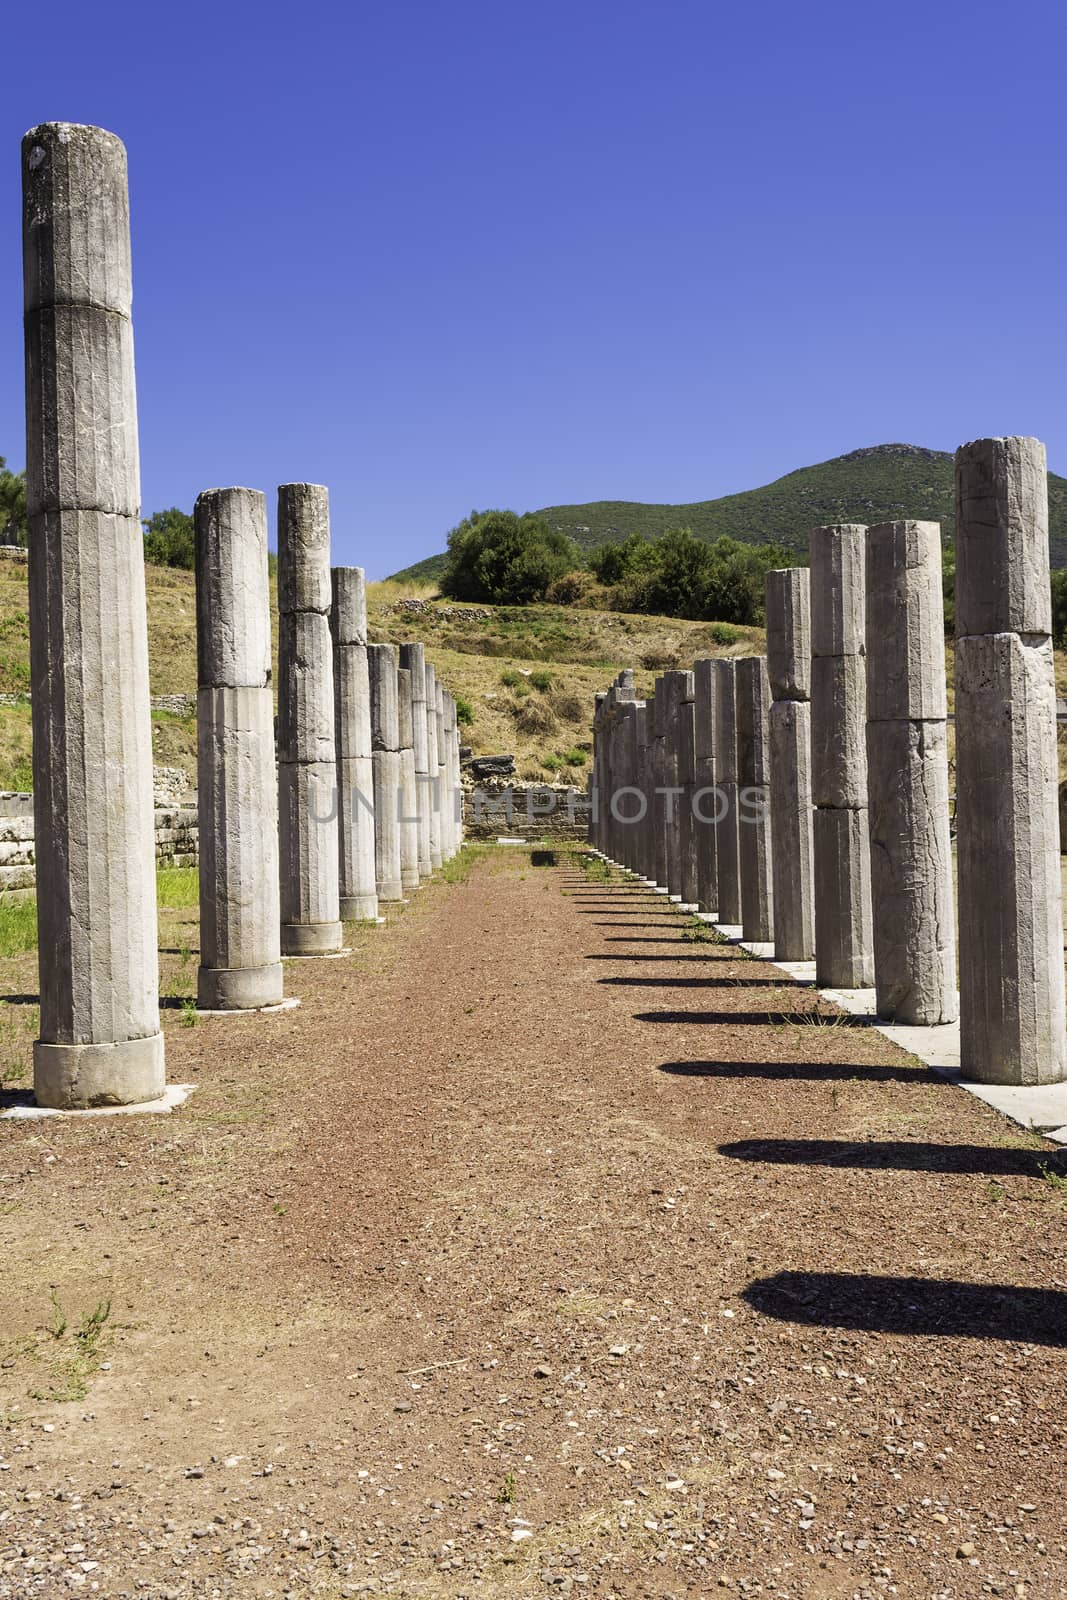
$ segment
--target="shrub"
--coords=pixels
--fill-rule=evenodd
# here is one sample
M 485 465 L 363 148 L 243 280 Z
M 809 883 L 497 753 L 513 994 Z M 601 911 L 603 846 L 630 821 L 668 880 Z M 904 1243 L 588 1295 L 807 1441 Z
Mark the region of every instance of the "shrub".
M 472 703 L 463 696 L 455 696 L 455 704 L 457 724 L 461 726 L 471 726 L 474 721 L 474 713 Z
M 491 511 L 473 514 L 449 533 L 447 563 L 441 581 L 441 593 L 453 599 L 522 606 L 543 599 L 549 586 L 575 566 L 576 551 L 568 538 L 538 517 L 506 511 Z
M 541 692 L 545 692 L 551 687 L 553 680 L 551 674 L 543 669 L 536 669 L 530 673 L 528 681 L 531 687 Z
M 561 720 L 569 722 L 591 722 L 591 714 L 587 704 L 575 691 L 563 690 L 556 690 L 551 697 L 552 708 Z
M 550 754 L 543 757 L 541 763 L 542 768 L 554 772 L 562 769 L 564 763 L 563 758 L 554 754 Z
M 511 708 L 516 726 L 521 732 L 532 735 L 541 735 L 555 733 L 559 724 L 550 704 L 543 700 L 533 698 L 519 702 Z
M 545 599 L 550 603 L 567 606 L 580 606 L 588 604 L 592 600 L 597 586 L 593 573 L 581 570 L 577 570 L 565 574 L 552 582 L 546 591 Z
M 568 751 L 564 752 L 562 760 L 565 764 L 572 767 L 580 767 L 585 765 L 588 760 L 587 752 L 579 748 L 575 747 Z
M 724 646 L 734 643 L 742 637 L 741 630 L 727 623 L 714 623 L 710 629 L 711 637 L 715 643 Z
M 501 672 L 499 680 L 503 686 L 514 688 L 523 682 L 522 674 L 512 668 L 508 668 Z

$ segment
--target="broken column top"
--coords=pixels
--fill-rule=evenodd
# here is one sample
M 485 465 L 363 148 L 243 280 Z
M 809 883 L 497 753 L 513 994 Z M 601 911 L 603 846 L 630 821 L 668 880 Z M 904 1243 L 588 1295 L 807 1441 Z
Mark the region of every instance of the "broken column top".
M 398 744 L 401 749 L 414 748 L 414 728 L 412 686 L 412 675 L 410 669 L 402 667 L 397 669 L 398 705 Z
M 116 135 L 97 127 L 64 123 L 45 123 L 28 131 L 22 142 L 25 253 L 24 260 L 25 305 L 27 312 L 49 306 L 80 304 L 129 318 L 132 296 L 126 147 Z
M 868 531 L 866 579 L 867 607 L 867 721 L 942 720 L 947 716 L 941 534 L 938 522 L 908 520 L 873 526 Z
M 410 670 L 412 674 L 412 699 L 414 704 L 426 704 L 426 673 L 425 648 L 423 642 L 405 642 L 400 645 L 399 657 L 401 666 Z
M 255 489 L 235 487 L 205 490 L 197 498 L 194 509 L 197 627 L 198 683 L 202 687 L 264 687 L 271 680 L 271 649 L 266 507 L 265 496 Z
M 332 591 L 331 628 L 335 643 L 339 645 L 365 645 L 367 641 L 365 580 L 364 569 L 357 567 L 335 567 L 331 569 Z
M 956 637 L 1006 632 L 1050 636 L 1052 623 L 1049 575 L 1047 462 L 1044 444 L 1031 437 L 983 438 L 963 445 L 956 451 Z
M 328 490 L 325 486 L 305 483 L 294 483 L 278 486 L 278 604 L 280 612 L 313 611 L 327 614 L 331 604 L 330 550 L 330 528 Z
M 865 568 L 866 524 L 836 524 L 815 528 L 810 534 L 810 574 L 811 646 L 813 656 L 863 655 L 865 648 Z
M 776 699 L 808 700 L 810 693 L 811 623 L 810 610 L 810 576 L 808 568 L 795 567 L 768 571 L 765 582 L 767 655 L 768 671 L 772 693 Z

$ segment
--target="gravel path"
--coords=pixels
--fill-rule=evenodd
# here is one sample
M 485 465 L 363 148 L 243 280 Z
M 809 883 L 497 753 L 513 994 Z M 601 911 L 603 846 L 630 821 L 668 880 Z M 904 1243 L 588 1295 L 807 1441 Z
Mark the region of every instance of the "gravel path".
M 336 1597 L 370 1593 L 437 1597 L 757 1595 L 795 1599 L 1067 1595 L 1064 1498 L 1065 1198 L 1056 1155 L 770 968 L 702 935 L 655 896 L 585 871 L 570 854 L 544 869 L 517 849 L 481 855 L 467 880 L 426 889 L 388 928 L 358 935 L 355 958 L 289 968 L 302 1008 L 271 1019 L 168 1020 L 169 1077 L 200 1084 L 188 1106 L 170 1118 L 1 1125 L 0 1153 L 6 1303 L 0 1324 L 0 1596 Z

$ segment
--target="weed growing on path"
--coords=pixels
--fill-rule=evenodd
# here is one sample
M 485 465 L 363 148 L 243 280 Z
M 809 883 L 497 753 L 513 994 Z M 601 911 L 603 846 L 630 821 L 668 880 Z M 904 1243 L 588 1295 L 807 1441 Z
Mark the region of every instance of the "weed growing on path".
M 35 898 L 15 901 L 0 897 L 0 956 L 8 957 L 35 949 L 37 945 L 37 911 Z

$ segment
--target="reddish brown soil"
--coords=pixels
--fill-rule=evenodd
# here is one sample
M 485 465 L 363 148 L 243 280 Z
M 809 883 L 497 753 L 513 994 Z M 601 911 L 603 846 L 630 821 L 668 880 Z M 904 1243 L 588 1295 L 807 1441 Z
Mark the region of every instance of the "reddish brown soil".
M 0 1328 L 0 1596 L 215 1596 L 598 1596 L 938 1597 L 1067 1594 L 1064 1495 L 1065 1199 L 1051 1151 L 756 961 L 687 935 L 686 922 L 653 895 L 587 878 L 573 859 L 538 870 L 523 850 L 484 856 L 466 882 L 431 887 L 387 929 L 361 934 L 354 959 L 289 967 L 304 1007 L 286 1016 L 168 1025 L 169 1077 L 200 1084 L 188 1106 L 171 1117 L 0 1125 L 0 1197 L 6 1301 Z M 98 1340 L 87 1318 L 111 1298 Z

